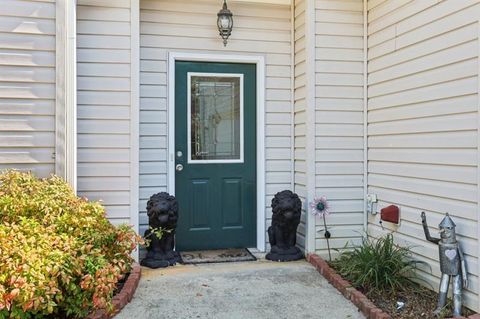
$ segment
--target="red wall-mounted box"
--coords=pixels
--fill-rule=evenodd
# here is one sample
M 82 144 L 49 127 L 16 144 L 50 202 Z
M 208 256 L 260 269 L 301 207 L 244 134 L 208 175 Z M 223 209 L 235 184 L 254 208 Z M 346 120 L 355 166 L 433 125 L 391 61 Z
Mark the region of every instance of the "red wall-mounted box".
M 397 224 L 399 223 L 399 209 L 398 207 L 394 205 L 391 205 L 382 209 L 381 210 L 381 216 L 380 216 L 382 221 L 385 221 Z

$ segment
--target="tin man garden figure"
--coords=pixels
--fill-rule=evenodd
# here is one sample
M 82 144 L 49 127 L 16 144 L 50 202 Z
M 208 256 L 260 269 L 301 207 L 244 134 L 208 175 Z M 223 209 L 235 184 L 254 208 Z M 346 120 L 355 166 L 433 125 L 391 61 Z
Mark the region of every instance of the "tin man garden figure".
M 450 276 L 453 276 L 453 317 L 460 317 L 462 308 L 462 287 L 468 287 L 468 283 L 466 265 L 462 251 L 460 246 L 456 239 L 455 230 L 456 225 L 452 220 L 447 212 L 446 215 L 439 225 L 440 231 L 440 239 L 431 237 L 428 228 L 425 212 L 421 212 L 422 223 L 426 239 L 431 242 L 439 245 L 439 252 L 440 268 L 442 275 L 439 290 L 439 299 L 434 314 L 440 314 L 446 303 L 447 297 L 447 293 L 449 288 Z

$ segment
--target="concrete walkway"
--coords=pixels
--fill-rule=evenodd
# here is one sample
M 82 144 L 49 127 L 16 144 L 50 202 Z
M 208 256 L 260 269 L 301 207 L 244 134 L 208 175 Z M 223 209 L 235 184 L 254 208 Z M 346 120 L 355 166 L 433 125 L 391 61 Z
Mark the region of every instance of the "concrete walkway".
M 210 318 L 234 319 L 329 318 L 344 319 L 366 318 L 310 265 L 304 261 L 284 263 L 262 261 L 253 262 L 191 265 L 180 265 L 166 269 L 154 270 L 143 268 L 141 281 L 132 302 L 123 309 L 116 319 L 168 319 Z

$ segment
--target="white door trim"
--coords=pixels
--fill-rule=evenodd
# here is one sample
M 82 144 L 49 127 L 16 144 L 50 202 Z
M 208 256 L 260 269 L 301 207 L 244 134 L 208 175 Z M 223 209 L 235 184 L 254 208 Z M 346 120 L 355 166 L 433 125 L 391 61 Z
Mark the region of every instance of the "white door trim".
M 265 61 L 263 56 L 235 55 L 181 52 L 169 52 L 168 59 L 168 137 L 168 182 L 167 186 L 170 194 L 174 195 L 175 191 L 175 114 L 175 61 L 182 61 L 216 62 L 239 63 L 247 63 L 256 65 L 256 82 L 257 86 L 256 90 L 257 96 L 256 114 L 257 118 L 256 129 L 257 147 L 256 152 L 257 162 L 256 166 L 257 172 L 257 222 L 256 226 L 257 234 L 257 249 L 263 252 L 266 248 L 265 238 L 266 232 L 266 212 L 265 198 L 266 194 L 265 173 Z

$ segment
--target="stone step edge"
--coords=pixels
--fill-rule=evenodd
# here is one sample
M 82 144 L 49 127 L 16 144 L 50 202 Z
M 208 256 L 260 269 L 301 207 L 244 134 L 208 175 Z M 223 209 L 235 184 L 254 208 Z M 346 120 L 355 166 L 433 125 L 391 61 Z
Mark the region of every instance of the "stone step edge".
M 138 263 L 134 263 L 131 270 L 130 274 L 123 286 L 121 291 L 114 296 L 112 300 L 112 304 L 114 309 L 113 313 L 107 313 L 104 309 L 99 309 L 90 314 L 86 319 L 107 319 L 111 318 L 118 313 L 131 301 L 136 290 L 138 286 L 141 276 L 141 267 Z
M 323 276 L 346 298 L 352 302 L 368 319 L 387 319 L 392 317 L 381 309 L 375 306 L 375 304 L 368 299 L 365 295 L 351 286 L 351 283 L 344 279 L 331 268 L 326 261 L 316 254 L 307 254 L 307 261 L 311 263 L 317 270 Z M 480 314 L 474 314 L 466 317 L 449 318 L 452 319 L 480 319 Z

